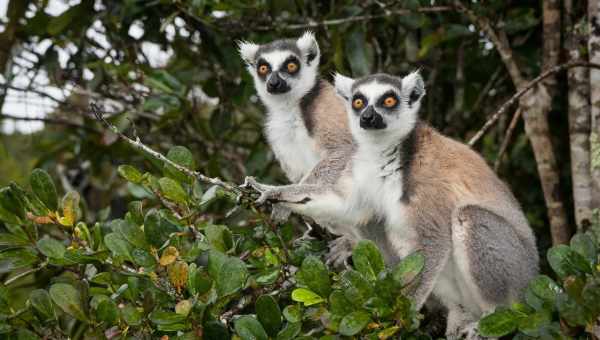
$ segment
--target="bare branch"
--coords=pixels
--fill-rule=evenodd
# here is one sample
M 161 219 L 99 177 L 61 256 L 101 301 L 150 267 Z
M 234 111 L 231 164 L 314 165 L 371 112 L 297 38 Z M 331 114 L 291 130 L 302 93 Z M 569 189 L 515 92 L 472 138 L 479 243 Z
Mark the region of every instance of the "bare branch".
M 173 167 L 179 171 L 202 182 L 218 186 L 228 192 L 236 195 L 241 198 L 243 196 L 252 193 L 249 190 L 241 188 L 237 185 L 226 182 L 218 178 L 212 178 L 204 175 L 197 171 L 193 171 L 172 161 L 160 153 L 154 150 L 141 142 L 139 138 L 133 140 L 118 130 L 118 128 L 108 121 L 105 118 L 99 108 L 94 102 L 90 106 L 92 112 L 96 119 L 103 123 L 109 130 L 117 135 L 117 136 L 137 149 L 147 153 L 153 157 Z
M 424 7 L 413 10 L 406 9 L 390 10 L 386 10 L 383 14 L 367 15 L 354 16 L 308 23 L 298 24 L 277 25 L 276 27 L 270 26 L 265 26 L 257 27 L 256 30 L 263 31 L 276 29 L 285 30 L 297 30 L 339 25 L 347 23 L 368 21 L 381 18 L 400 15 L 405 15 L 417 12 L 418 13 L 434 13 L 454 10 L 454 6 L 435 6 L 431 7 Z
M 459 0 L 455 0 L 454 4 L 457 9 L 466 14 L 470 21 L 477 25 L 487 36 L 495 46 L 513 81 L 513 82 L 518 89 L 525 81 L 517 63 L 513 56 L 513 52 L 507 37 L 504 31 L 500 31 L 496 32 L 492 26 L 488 18 L 477 16 L 473 11 L 469 9 Z
M 542 73 L 528 83 L 524 85 L 508 100 L 503 104 L 500 107 L 486 122 L 478 132 L 469 140 L 468 145 L 472 146 L 478 142 L 494 123 L 496 123 L 500 116 L 505 113 L 508 108 L 515 103 L 525 94 L 546 78 L 564 70 L 575 67 L 585 67 L 589 68 L 600 69 L 600 64 L 584 62 L 577 60 L 555 66 Z
M 494 164 L 494 171 L 497 172 L 505 152 L 511 139 L 522 112 L 521 108 L 517 108 L 506 131 L 505 135 Z

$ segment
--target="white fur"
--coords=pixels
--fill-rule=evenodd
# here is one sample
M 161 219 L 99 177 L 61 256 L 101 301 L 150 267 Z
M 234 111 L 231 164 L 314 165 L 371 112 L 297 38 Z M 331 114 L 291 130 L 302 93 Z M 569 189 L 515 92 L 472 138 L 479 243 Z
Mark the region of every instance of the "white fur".
M 296 44 L 299 49 L 303 52 L 305 57 L 310 53 L 314 53 L 318 56 L 320 52 L 319 49 L 318 44 L 315 37 L 313 32 L 307 30 L 301 37 L 297 39 Z
M 254 65 L 248 64 L 247 68 L 254 79 L 255 87 L 259 96 L 267 109 L 267 116 L 265 124 L 265 132 L 268 140 L 287 177 L 293 182 L 297 182 L 308 173 L 314 167 L 321 157 L 314 139 L 310 137 L 303 121 L 299 104 L 303 96 L 311 90 L 317 80 L 317 75 L 319 62 L 318 57 L 308 65 L 304 56 L 296 56 L 301 62 L 300 74 L 297 78 L 287 77 L 285 73 L 279 74 L 288 84 L 292 88 L 289 92 L 282 94 L 271 94 L 266 89 L 266 82 L 259 77 Z M 293 52 L 286 50 L 269 52 L 259 56 L 268 62 L 273 70 L 279 69 L 283 63 Z
M 334 78 L 335 87 L 337 94 L 343 98 L 343 99 L 347 100 L 350 98 L 351 94 L 352 85 L 354 84 L 355 80 L 351 78 L 345 76 L 339 73 L 335 73 Z
M 256 54 L 260 46 L 256 44 L 251 42 L 245 41 L 238 41 L 238 49 L 241 56 L 244 61 L 248 64 L 252 64 L 254 63 Z

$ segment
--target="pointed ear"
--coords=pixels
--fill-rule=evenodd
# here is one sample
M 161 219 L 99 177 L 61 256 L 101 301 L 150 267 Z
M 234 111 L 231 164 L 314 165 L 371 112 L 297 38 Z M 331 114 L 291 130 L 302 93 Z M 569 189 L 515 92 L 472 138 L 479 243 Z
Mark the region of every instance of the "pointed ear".
M 259 45 L 251 42 L 245 41 L 239 41 L 237 42 L 238 46 L 238 50 L 243 60 L 248 64 L 252 64 L 254 63 L 256 58 L 256 54 L 259 48 Z
M 341 97 L 346 100 L 350 100 L 349 99 L 352 93 L 352 87 L 355 81 L 354 79 L 344 76 L 338 73 L 337 72 L 334 76 L 334 81 L 336 92 Z
M 318 43 L 315 37 L 313 32 L 307 30 L 301 37 L 297 39 L 296 44 L 302 53 L 306 58 L 307 64 L 310 65 L 313 60 L 317 59 L 318 63 L 318 58 L 320 54 Z
M 425 84 L 419 70 L 417 70 L 402 78 L 402 92 L 404 97 L 409 99 L 408 100 L 409 105 L 420 100 L 424 96 L 426 92 L 425 88 Z

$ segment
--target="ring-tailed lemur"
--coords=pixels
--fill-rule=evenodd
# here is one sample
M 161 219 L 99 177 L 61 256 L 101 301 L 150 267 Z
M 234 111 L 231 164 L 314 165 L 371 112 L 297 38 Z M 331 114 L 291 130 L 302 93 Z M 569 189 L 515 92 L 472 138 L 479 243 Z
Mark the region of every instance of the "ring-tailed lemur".
M 347 116 L 343 100 L 337 95 L 333 86 L 327 81 L 320 79 L 318 72 L 320 57 L 320 49 L 312 32 L 307 32 L 297 39 L 284 39 L 261 45 L 249 42 L 239 42 L 240 55 L 247 65 L 247 69 L 252 76 L 258 94 L 267 109 L 267 115 L 265 123 L 265 133 L 268 141 L 289 180 L 295 183 L 315 180 L 307 177 L 318 162 L 341 149 L 350 148 L 353 142 L 348 126 Z M 349 253 L 345 251 L 356 241 L 341 233 L 336 226 L 325 221 L 316 221 L 334 233 L 342 236 L 332 242 L 332 248 L 328 259 L 336 265 L 341 263 Z M 274 205 L 274 217 L 285 218 L 286 213 Z
M 413 289 L 413 297 L 419 309 L 431 293 L 448 308 L 447 335 L 455 337 L 465 333 L 471 338 L 477 319 L 498 305 L 509 303 L 519 297 L 526 284 L 538 272 L 538 256 L 534 236 L 516 199 L 480 156 L 464 144 L 445 137 L 418 120 L 418 111 L 425 92 L 423 80 L 417 71 L 403 78 L 378 74 L 355 80 L 339 75 L 335 79 L 336 90 L 346 101 L 350 127 L 357 144 L 355 149 L 324 160 L 316 167 L 322 176 L 317 185 L 303 184 L 278 187 L 262 185 L 251 179 L 249 183 L 262 192 L 260 201 L 271 200 L 283 202 L 294 211 L 310 216 L 345 221 L 365 221 L 375 217 L 382 221 L 383 229 L 371 230 L 371 225 L 349 224 L 360 237 L 374 239 L 389 258 L 402 257 L 416 250 L 422 251 L 426 259 L 420 282 Z

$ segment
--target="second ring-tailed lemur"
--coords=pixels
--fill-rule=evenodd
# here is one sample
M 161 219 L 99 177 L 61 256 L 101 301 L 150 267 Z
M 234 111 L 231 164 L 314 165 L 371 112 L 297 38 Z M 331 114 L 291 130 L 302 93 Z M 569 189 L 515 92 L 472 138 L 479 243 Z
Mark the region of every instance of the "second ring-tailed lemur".
M 538 271 L 538 256 L 534 236 L 516 199 L 480 156 L 467 146 L 444 136 L 418 120 L 418 112 L 425 89 L 421 76 L 416 72 L 402 78 L 379 74 L 355 80 L 339 75 L 335 79 L 336 90 L 346 101 L 350 127 L 357 146 L 323 161 L 315 168 L 315 176 L 321 176 L 316 185 L 309 183 L 279 187 L 262 185 L 250 178 L 249 183 L 262 193 L 260 201 L 271 200 L 284 203 L 290 208 L 302 214 L 343 221 L 367 221 L 374 217 L 382 222 L 382 229 L 370 230 L 372 225 L 348 224 L 357 237 L 373 238 L 386 253 L 386 257 L 402 257 L 418 249 L 425 255 L 425 265 L 420 281 L 413 289 L 412 294 L 418 307 L 432 294 L 448 308 L 447 335 L 453 337 L 463 335 L 474 336 L 473 327 L 481 316 L 495 307 L 518 299 L 527 283 Z
M 248 72 L 252 75 L 257 92 L 267 109 L 267 115 L 265 123 L 265 133 L 270 146 L 289 180 L 294 183 L 305 181 L 312 182 L 315 178 L 307 178 L 317 163 L 342 149 L 350 148 L 353 142 L 349 129 L 344 102 L 336 95 L 334 87 L 327 81 L 320 79 L 318 72 L 320 57 L 320 50 L 313 33 L 307 32 L 297 39 L 284 39 L 261 45 L 249 42 L 239 42 L 239 52 L 247 66 Z M 334 233 L 343 236 L 331 242 L 332 250 L 328 257 L 330 262 L 340 264 L 349 253 L 348 248 L 356 241 L 343 234 L 336 225 L 324 220 L 315 221 Z M 287 215 L 274 205 L 274 212 L 278 211 L 279 219 Z

